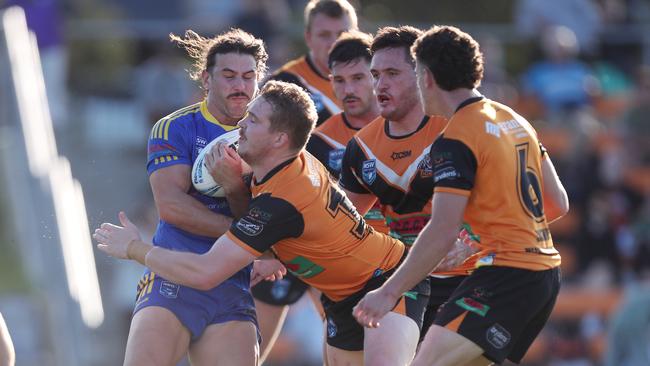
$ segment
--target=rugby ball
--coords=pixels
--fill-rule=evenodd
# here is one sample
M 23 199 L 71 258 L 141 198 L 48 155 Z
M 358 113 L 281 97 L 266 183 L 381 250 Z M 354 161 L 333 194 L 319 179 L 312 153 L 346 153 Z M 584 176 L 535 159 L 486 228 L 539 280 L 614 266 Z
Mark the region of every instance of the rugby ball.
M 217 137 L 209 143 L 200 151 L 198 156 L 193 165 L 191 176 L 193 186 L 199 193 L 213 197 L 225 197 L 224 191 L 219 183 L 217 183 L 209 172 L 205 164 L 205 155 L 211 151 L 212 147 L 220 141 L 224 141 L 231 147 L 236 149 L 238 145 L 239 135 L 239 129 L 234 129 L 223 134 Z

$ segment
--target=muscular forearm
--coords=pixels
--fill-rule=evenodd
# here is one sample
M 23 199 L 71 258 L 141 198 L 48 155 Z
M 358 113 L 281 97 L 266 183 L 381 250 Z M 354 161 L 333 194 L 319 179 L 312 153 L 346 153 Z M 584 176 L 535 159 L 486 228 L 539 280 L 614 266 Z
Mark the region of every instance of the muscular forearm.
M 132 240 L 127 247 L 127 258 L 135 261 L 150 268 L 154 272 L 166 279 L 175 283 L 199 289 L 215 287 L 208 284 L 209 278 L 203 271 L 208 267 L 203 264 L 201 255 L 188 252 L 177 252 L 154 246 L 139 240 Z
M 158 275 L 172 282 L 201 290 L 207 290 L 216 286 L 217 282 L 213 283 L 209 264 L 204 262 L 202 255 L 189 252 L 182 252 L 172 251 L 158 247 L 154 247 L 146 254 L 145 265 Z
M 403 293 L 409 290 L 430 273 L 441 261 L 449 251 L 455 240 L 455 235 L 441 236 L 430 220 L 417 238 L 404 262 L 384 285 L 386 291 L 397 298 Z
M 232 218 L 219 214 L 213 212 L 200 202 L 188 195 L 178 195 L 171 199 L 167 199 L 157 204 L 161 219 L 176 226 L 181 229 L 196 234 L 215 238 L 224 234 L 229 228 L 232 222 Z
M 242 185 L 233 190 L 226 191 L 226 197 L 232 213 L 235 218 L 239 218 L 243 216 L 247 211 L 251 198 L 250 192 L 242 181 Z

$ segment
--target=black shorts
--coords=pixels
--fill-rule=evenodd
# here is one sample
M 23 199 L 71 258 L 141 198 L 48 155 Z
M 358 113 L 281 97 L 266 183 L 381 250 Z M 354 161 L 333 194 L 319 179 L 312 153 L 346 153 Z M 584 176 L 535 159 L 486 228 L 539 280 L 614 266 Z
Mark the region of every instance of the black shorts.
M 431 290 L 429 300 L 426 311 L 424 315 L 424 319 L 420 337 L 420 342 L 423 340 L 428 330 L 433 323 L 438 312 L 439 307 L 446 302 L 455 290 L 467 276 L 455 276 L 443 278 L 435 277 L 429 277 Z
M 291 305 L 300 299 L 310 286 L 305 283 L 290 273 L 288 271 L 283 279 L 275 281 L 262 281 L 250 289 L 254 298 L 267 304 L 278 306 Z
M 321 299 L 327 319 L 327 342 L 330 346 L 349 351 L 363 351 L 364 335 L 364 327 L 357 322 L 352 313 L 354 306 L 369 292 L 380 287 L 392 274 L 393 270 L 370 279 L 361 290 L 336 303 L 322 294 Z M 428 302 L 430 290 L 428 277 L 419 283 L 410 291 L 400 298 L 393 311 L 403 314 L 414 320 L 420 330 L 422 328 L 424 313 Z
M 487 266 L 476 270 L 461 283 L 446 303 L 441 306 L 434 323 L 454 331 L 478 345 L 483 349 L 485 357 L 498 364 L 502 363 L 506 358 L 516 363 L 520 361 L 545 324 L 554 306 L 560 287 L 561 276 L 559 268 L 540 271 L 533 271 L 509 267 Z

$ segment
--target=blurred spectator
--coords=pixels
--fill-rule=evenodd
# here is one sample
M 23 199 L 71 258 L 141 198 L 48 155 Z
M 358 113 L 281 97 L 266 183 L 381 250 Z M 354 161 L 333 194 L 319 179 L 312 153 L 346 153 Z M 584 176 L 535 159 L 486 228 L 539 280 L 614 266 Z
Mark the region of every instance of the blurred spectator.
M 185 2 L 188 24 L 192 24 L 192 28 L 199 33 L 214 34 L 226 29 L 232 24 L 232 19 L 238 15 L 242 5 L 242 1 L 225 1 L 203 0 L 190 0 Z
M 627 290 L 623 303 L 612 317 L 610 324 L 608 339 L 608 346 L 605 355 L 604 366 L 629 366 L 650 365 L 650 285 L 647 283 L 629 286 Z
M 46 91 L 51 115 L 55 127 L 59 127 L 68 123 L 68 111 L 67 66 L 68 60 L 67 51 L 63 36 L 63 19 L 61 15 L 61 0 L 6 0 L 6 6 L 18 5 L 24 9 L 28 27 L 36 35 L 46 87 Z
M 482 94 L 489 98 L 505 104 L 513 104 L 517 101 L 518 94 L 513 84 L 510 76 L 505 69 L 504 50 L 501 41 L 497 38 L 490 36 L 483 36 L 479 41 L 484 60 L 484 75 L 479 88 Z
M 287 42 L 286 36 L 288 24 L 291 24 L 290 19 L 291 11 L 286 0 L 267 0 L 263 1 L 253 0 L 241 0 L 241 7 L 239 10 L 239 15 L 234 18 L 233 26 L 243 29 L 259 38 L 263 39 L 269 52 L 269 59 L 267 62 L 270 70 L 274 70 L 279 67 L 291 57 L 290 42 Z
M 263 1 L 251 0 L 241 0 L 240 3 L 239 15 L 235 18 L 234 26 L 243 29 L 266 42 L 269 37 L 273 38 L 279 35 L 281 28 L 288 23 L 290 12 L 286 0 L 267 0 Z
M 590 105 L 592 96 L 597 88 L 596 80 L 589 66 L 577 59 L 579 47 L 575 34 L 569 28 L 562 26 L 554 26 L 544 29 L 541 38 L 541 45 L 546 59 L 534 63 L 524 74 L 522 80 L 523 92 L 526 96 L 536 98 L 542 105 L 546 116 L 555 119 L 561 115 Z
M 602 21 L 598 5 L 595 0 L 519 0 L 515 7 L 514 21 L 518 32 L 523 35 L 531 38 L 543 32 L 546 28 L 554 26 L 565 26 L 573 31 L 583 51 L 589 53 L 594 52 L 598 43 L 598 37 L 602 27 Z
M 636 92 L 632 99 L 632 104 L 623 117 L 621 127 L 623 131 L 625 140 L 624 148 L 626 157 L 632 165 L 639 168 L 646 167 L 650 167 L 650 124 L 647 117 L 650 116 L 650 65 L 646 65 L 639 68 Z M 641 190 L 647 190 L 646 193 L 650 192 L 650 187 L 643 187 L 642 185 Z
M 134 69 L 134 83 L 132 87 L 135 91 L 136 98 L 140 105 L 144 108 L 148 123 L 152 125 L 161 118 L 178 109 L 201 99 L 200 91 L 197 85 L 188 79 L 186 71 L 190 66 L 183 57 L 177 53 L 175 49 L 164 43 L 154 43 L 151 55 L 139 66 Z

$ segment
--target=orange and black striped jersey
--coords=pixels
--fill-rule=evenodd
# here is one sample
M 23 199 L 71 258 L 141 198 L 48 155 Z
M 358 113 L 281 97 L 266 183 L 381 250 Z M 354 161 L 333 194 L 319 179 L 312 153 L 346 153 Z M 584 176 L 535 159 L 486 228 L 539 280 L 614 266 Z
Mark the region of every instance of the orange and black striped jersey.
M 270 80 L 278 80 L 293 83 L 302 87 L 308 92 L 315 104 L 318 114 L 318 120 L 317 125 L 321 124 L 330 117 L 341 112 L 341 104 L 335 96 L 330 81 L 327 77 L 320 74 L 307 55 L 291 61 L 290 61 L 270 76 Z
M 429 154 L 432 143 L 444 128 L 448 120 L 440 116 L 425 116 L 415 132 L 404 136 L 391 136 L 389 130 L 389 121 L 380 117 L 359 131 L 349 143 L 345 152 L 340 185 L 349 191 L 362 194 L 371 194 L 377 197 L 390 230 L 390 235 L 410 246 L 431 217 L 432 181 L 432 172 Z M 441 275 L 465 275 L 474 266 L 467 264 L 450 271 L 435 273 Z
M 306 147 L 307 150 L 322 163 L 334 178 L 339 179 L 341 168 L 341 164 L 346 146 L 351 139 L 360 129 L 352 127 L 347 120 L 344 113 L 340 113 L 331 117 L 313 131 Z
M 368 226 L 342 191 L 331 179 L 328 173 L 321 163 L 307 152 L 278 166 L 259 182 L 254 178 L 251 184 L 252 198 L 248 211 L 243 217 L 233 223 L 227 236 L 256 257 L 270 248 L 292 273 L 306 283 L 319 290 L 333 301 L 339 301 L 360 290 L 369 279 L 397 266 L 404 252 L 404 245 L 397 240 L 373 230 Z
M 346 118 L 345 113 L 340 113 L 331 117 L 326 121 L 314 130 L 307 145 L 306 149 L 323 164 L 335 180 L 339 180 L 343 156 L 347 144 L 360 129 L 352 127 Z M 381 211 L 381 206 L 378 201 L 364 216 L 365 221 L 376 230 L 387 234 L 389 230 L 384 217 Z
M 440 137 L 434 143 L 430 153 L 433 167 L 434 192 L 446 192 L 469 197 L 464 216 L 464 227 L 478 242 L 480 252 L 473 256 L 477 266 L 486 265 L 504 266 L 534 270 L 543 270 L 559 266 L 561 259 L 553 244 L 544 212 L 542 198 L 541 163 L 544 151 L 532 126 L 522 117 L 505 105 L 480 97 L 474 97 L 464 102 L 454 114 Z

